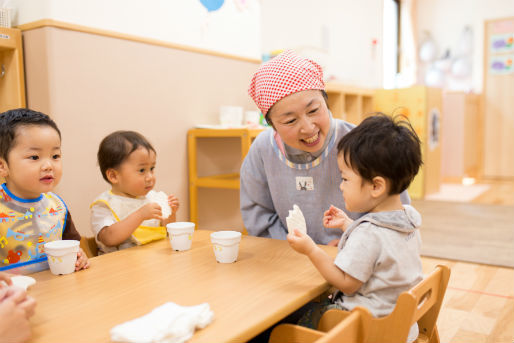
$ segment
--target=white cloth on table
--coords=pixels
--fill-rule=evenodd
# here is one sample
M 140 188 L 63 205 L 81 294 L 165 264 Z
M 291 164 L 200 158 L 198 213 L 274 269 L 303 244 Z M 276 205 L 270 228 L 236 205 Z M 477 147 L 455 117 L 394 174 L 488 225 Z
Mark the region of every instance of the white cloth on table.
M 156 308 L 149 313 L 143 316 L 118 325 L 110 330 L 111 340 L 117 342 L 144 343 L 155 343 L 159 342 L 168 343 L 181 343 L 191 339 L 196 328 L 203 328 L 209 324 L 212 320 L 213 314 L 208 303 L 204 303 L 196 306 L 181 306 L 172 302 L 168 302 Z

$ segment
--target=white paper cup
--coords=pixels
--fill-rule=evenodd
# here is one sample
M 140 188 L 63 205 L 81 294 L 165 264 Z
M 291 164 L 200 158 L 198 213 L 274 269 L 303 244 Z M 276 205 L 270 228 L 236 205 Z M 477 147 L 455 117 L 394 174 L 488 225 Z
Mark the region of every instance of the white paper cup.
M 217 261 L 221 263 L 232 263 L 236 261 L 238 256 L 239 244 L 241 237 L 241 232 L 235 231 L 218 231 L 210 234 L 214 252 Z
M 243 119 L 243 107 L 237 106 L 221 106 L 219 114 L 220 124 L 224 126 L 241 126 Z
M 169 238 L 171 246 L 173 250 L 179 251 L 190 250 L 192 243 L 192 238 L 194 231 L 195 227 L 195 223 L 189 222 L 174 222 L 166 225 Z
M 50 242 L 44 244 L 44 249 L 47 256 L 51 272 L 56 275 L 73 273 L 75 270 L 75 266 L 77 259 L 77 254 L 79 250 L 80 241 L 75 240 L 59 240 Z
M 246 111 L 245 114 L 245 124 L 248 125 L 259 125 L 260 123 L 260 112 L 258 111 Z

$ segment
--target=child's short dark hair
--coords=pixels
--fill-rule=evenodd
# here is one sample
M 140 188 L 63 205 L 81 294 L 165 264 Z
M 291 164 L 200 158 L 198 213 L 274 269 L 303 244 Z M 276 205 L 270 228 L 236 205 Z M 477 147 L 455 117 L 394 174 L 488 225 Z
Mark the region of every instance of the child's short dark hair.
M 370 181 L 378 175 L 386 178 L 391 182 L 389 194 L 398 194 L 406 190 L 418 172 L 422 162 L 420 140 L 406 117 L 400 116 L 391 117 L 381 113 L 377 113 L 367 118 L 359 125 L 343 137 L 338 144 L 338 154 L 343 156 L 345 163 L 358 173 L 365 180 Z
M 15 144 L 16 136 L 16 129 L 21 126 L 35 125 L 38 126 L 48 126 L 56 130 L 61 139 L 61 134 L 55 122 L 46 114 L 25 108 L 19 108 L 17 109 L 11 109 L 0 114 L 0 157 L 7 161 L 8 154 Z
M 153 147 L 145 137 L 138 133 L 133 131 L 116 131 L 105 137 L 100 144 L 97 155 L 98 161 L 103 178 L 109 183 L 106 173 L 108 169 L 119 167 L 128 157 L 133 152 L 139 148 L 142 147 L 149 151 L 156 153 L 155 149 Z

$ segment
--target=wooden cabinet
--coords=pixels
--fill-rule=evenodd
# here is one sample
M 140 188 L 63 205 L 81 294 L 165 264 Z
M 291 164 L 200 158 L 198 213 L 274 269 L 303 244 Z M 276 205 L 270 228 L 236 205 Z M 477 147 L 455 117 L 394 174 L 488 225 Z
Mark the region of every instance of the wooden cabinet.
M 477 178 L 481 177 L 483 148 L 483 120 L 480 109 L 480 95 L 461 92 L 448 92 L 443 94 L 443 107 L 441 150 L 441 170 L 443 178 L 453 180 L 460 179 L 465 176 Z
M 373 112 L 373 101 L 374 91 L 370 89 L 346 86 L 342 84 L 331 82 L 327 82 L 325 90 L 328 96 L 328 105 L 334 117 L 347 121 L 354 124 L 359 124 L 368 114 Z
M 188 153 L 189 175 L 189 189 L 190 221 L 194 222 L 198 225 L 198 192 L 199 188 L 210 188 L 239 189 L 240 185 L 239 172 L 222 173 L 218 173 L 211 175 L 199 175 L 198 160 L 198 140 L 211 138 L 220 139 L 235 138 L 240 140 L 240 162 L 244 159 L 254 138 L 263 130 L 259 129 L 249 129 L 243 128 L 241 129 L 192 129 L 188 131 Z M 218 151 L 220 157 L 227 152 L 224 151 Z M 209 156 L 215 159 L 216 156 Z
M 489 20 L 485 22 L 484 33 L 484 56 L 483 99 L 484 127 L 484 134 L 483 175 L 487 178 L 514 180 L 514 70 L 513 66 L 514 52 L 512 45 L 514 34 L 514 17 L 509 18 Z
M 415 199 L 420 199 L 429 194 L 438 192 L 441 181 L 441 119 L 442 97 L 440 89 L 421 86 L 415 86 L 410 88 L 386 90 L 382 89 L 375 92 L 374 101 L 375 110 L 391 115 L 402 114 L 407 117 L 422 142 L 422 149 L 423 165 L 408 190 L 411 197 Z
M 24 74 L 22 48 L 21 31 L 18 29 L 0 27 L 0 112 L 15 108 L 26 107 L 25 91 Z

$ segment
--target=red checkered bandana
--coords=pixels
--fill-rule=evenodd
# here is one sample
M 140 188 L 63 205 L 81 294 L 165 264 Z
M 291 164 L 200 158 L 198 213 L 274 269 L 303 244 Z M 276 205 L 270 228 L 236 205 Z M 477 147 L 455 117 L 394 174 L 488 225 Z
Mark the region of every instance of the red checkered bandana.
M 321 67 L 313 61 L 299 56 L 292 51 L 286 51 L 260 66 L 254 75 L 248 90 L 249 94 L 263 114 L 266 115 L 268 111 L 277 101 L 290 94 L 305 90 L 315 89 L 324 90 L 325 86 L 323 80 L 323 72 Z

